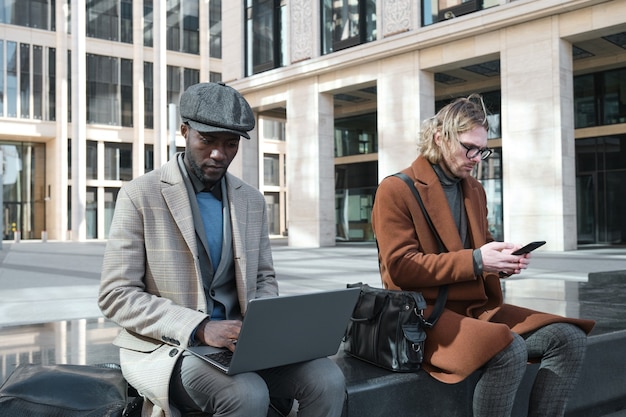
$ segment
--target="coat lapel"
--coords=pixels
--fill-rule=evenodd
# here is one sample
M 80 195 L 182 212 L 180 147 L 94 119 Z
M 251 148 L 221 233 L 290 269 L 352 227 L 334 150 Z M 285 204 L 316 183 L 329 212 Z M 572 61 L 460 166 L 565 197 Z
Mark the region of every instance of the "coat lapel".
M 459 235 L 455 227 L 448 226 L 455 223 L 443 189 L 439 184 L 439 180 L 435 172 L 428 161 L 424 157 L 420 157 L 414 161 L 411 167 L 413 178 L 416 178 L 415 186 L 420 194 L 433 224 L 436 230 L 439 231 L 441 240 L 447 250 L 451 252 L 463 249 L 463 245 Z

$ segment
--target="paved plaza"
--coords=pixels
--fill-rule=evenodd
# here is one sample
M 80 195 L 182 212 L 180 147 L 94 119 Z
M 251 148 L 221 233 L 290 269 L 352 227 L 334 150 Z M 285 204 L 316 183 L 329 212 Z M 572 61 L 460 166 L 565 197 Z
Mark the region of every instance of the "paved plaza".
M 4 242 L 0 255 L 0 327 L 65 320 L 101 317 L 96 301 L 105 242 L 101 241 L 80 242 L 23 241 L 19 243 Z M 518 276 L 504 282 L 507 301 L 535 308 L 549 309 L 566 315 L 576 308 L 577 294 L 572 289 L 579 283 L 587 282 L 589 272 L 626 270 L 626 248 L 594 248 L 568 252 L 551 252 L 540 250 L 534 253 L 530 268 Z M 282 295 L 342 288 L 348 283 L 363 282 L 375 286 L 380 286 L 375 244 L 340 242 L 334 247 L 314 248 L 288 248 L 286 239 L 272 240 L 275 267 Z

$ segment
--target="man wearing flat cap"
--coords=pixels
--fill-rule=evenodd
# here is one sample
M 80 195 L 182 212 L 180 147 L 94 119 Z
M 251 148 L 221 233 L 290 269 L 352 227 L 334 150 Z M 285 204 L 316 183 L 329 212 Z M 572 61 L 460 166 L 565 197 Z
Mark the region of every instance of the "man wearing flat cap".
M 186 346 L 205 345 L 234 349 L 248 302 L 252 299 L 278 295 L 267 225 L 266 201 L 259 191 L 226 171 L 237 153 L 241 137 L 249 139 L 249 131 L 255 127 L 254 115 L 248 103 L 236 90 L 222 83 L 199 83 L 188 88 L 180 98 L 181 133 L 186 140 L 186 150 L 161 167 L 124 185 L 119 192 L 105 252 L 98 304 L 104 315 L 121 326 L 122 330 L 114 342 L 120 349 L 120 362 L 124 376 L 144 399 L 142 416 L 177 417 L 193 411 L 209 416 L 265 417 L 276 411 L 270 398 L 297 399 L 299 406 L 298 416 L 341 416 L 345 389 L 343 374 L 335 364 L 327 358 L 271 369 L 228 376 L 187 352 Z

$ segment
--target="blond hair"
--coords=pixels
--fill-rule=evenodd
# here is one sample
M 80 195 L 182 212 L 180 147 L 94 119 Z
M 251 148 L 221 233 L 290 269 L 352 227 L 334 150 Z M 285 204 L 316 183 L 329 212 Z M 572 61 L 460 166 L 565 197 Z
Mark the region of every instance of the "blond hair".
M 479 94 L 475 93 L 465 98 L 458 98 L 445 106 L 434 116 L 425 120 L 422 124 L 422 128 L 420 134 L 420 142 L 418 148 L 419 152 L 430 162 L 434 164 L 440 163 L 445 154 L 447 157 L 452 152 L 460 134 L 470 131 L 479 126 L 481 126 L 488 130 L 487 112 L 482 98 Z M 440 144 L 435 143 L 435 137 L 438 132 L 440 139 Z

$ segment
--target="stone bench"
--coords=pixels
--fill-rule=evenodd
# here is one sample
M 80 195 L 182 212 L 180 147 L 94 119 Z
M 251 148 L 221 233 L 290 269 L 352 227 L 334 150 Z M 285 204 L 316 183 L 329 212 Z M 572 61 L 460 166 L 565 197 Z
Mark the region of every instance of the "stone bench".
M 342 417 L 370 417 L 393 416 L 434 417 L 472 417 L 472 399 L 474 387 L 478 379 L 478 373 L 457 384 L 446 384 L 436 381 L 424 372 L 410 373 L 393 373 L 358 360 L 341 352 L 332 357 L 345 374 L 347 387 L 347 398 Z M 589 337 L 586 359 L 580 379 L 566 413 L 566 417 L 587 417 L 604 416 L 622 410 L 626 410 L 626 361 L 623 356 L 626 351 L 626 330 Z M 522 417 L 527 415 L 527 405 L 531 387 L 538 368 L 538 364 L 530 364 L 519 389 L 514 408 L 513 417 Z

